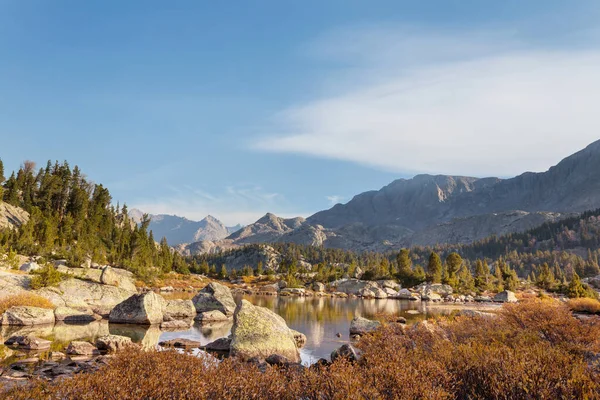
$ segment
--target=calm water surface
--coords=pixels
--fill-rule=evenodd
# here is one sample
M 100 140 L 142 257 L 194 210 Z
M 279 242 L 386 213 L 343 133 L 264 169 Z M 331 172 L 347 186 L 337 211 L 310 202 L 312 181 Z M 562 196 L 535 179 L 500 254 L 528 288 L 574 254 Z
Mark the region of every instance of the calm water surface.
M 304 333 L 307 338 L 307 343 L 301 351 L 303 363 L 312 363 L 321 358 L 329 358 L 332 351 L 348 341 L 350 321 L 356 316 L 375 319 L 382 314 L 388 314 L 405 317 L 410 320 L 419 320 L 432 313 L 449 313 L 450 310 L 442 308 L 428 308 L 425 303 L 391 299 L 353 299 L 301 297 L 243 296 L 255 305 L 269 308 L 283 317 L 291 328 Z M 110 324 L 106 321 L 97 321 L 86 325 L 60 324 L 46 326 L 24 327 L 2 327 L 0 334 L 2 341 L 13 335 L 25 335 L 30 334 L 53 341 L 53 350 L 60 350 L 72 340 L 94 340 L 98 337 L 108 334 L 121 335 L 131 337 L 134 342 L 139 343 L 146 348 L 155 348 L 160 341 L 178 338 L 196 339 L 205 345 L 219 338 L 229 336 L 233 322 L 206 324 L 201 325 L 196 322 L 191 329 L 180 331 L 163 331 L 157 326 L 147 327 L 132 325 Z M 236 301 L 240 301 L 242 297 L 237 297 Z M 341 333 L 340 339 L 335 335 Z

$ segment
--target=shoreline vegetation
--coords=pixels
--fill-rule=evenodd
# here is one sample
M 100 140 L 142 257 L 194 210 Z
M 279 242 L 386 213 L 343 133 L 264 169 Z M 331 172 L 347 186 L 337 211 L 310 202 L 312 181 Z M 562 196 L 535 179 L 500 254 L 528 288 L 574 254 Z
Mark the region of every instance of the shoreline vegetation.
M 352 345 L 358 357 L 339 357 L 332 363 L 321 362 L 309 367 L 291 364 L 270 365 L 259 359 L 243 362 L 233 357 L 217 362 L 209 356 L 196 356 L 174 351 L 152 351 L 126 350 L 113 357 L 96 371 L 53 382 L 35 381 L 24 387 L 16 387 L 3 394 L 4 399 L 137 399 L 141 398 L 166 399 L 218 398 L 223 399 L 395 399 L 478 399 L 597 398 L 600 388 L 600 320 L 576 318 L 566 305 L 553 299 L 529 299 L 517 304 L 507 304 L 493 317 L 483 315 L 440 317 L 409 326 L 390 320 Z

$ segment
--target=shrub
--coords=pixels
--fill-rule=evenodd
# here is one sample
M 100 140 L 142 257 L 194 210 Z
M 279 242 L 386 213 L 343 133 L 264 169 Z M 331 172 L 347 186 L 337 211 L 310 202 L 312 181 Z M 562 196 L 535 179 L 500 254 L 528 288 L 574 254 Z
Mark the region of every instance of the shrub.
M 47 299 L 38 295 L 32 293 L 24 292 L 23 293 L 12 295 L 6 297 L 0 298 L 0 314 L 4 313 L 8 308 L 15 306 L 30 306 L 43 308 L 54 309 L 54 305 Z
M 34 275 L 29 286 L 33 289 L 38 289 L 50 286 L 54 286 L 60 283 L 64 278 L 63 274 L 58 271 L 55 267 L 49 264 L 34 272 L 33 273 Z
M 594 314 L 600 314 L 600 301 L 590 298 L 580 298 L 574 299 L 569 300 L 567 304 L 570 309 L 575 312 Z

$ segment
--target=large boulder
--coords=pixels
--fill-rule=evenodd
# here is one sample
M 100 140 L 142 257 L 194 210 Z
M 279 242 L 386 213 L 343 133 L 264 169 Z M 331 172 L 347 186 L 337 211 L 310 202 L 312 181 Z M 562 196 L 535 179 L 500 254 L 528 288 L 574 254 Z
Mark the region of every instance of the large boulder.
M 48 324 L 55 324 L 54 310 L 50 309 L 26 306 L 14 306 L 5 311 L 2 317 L 2 325 L 19 325 L 24 326 Z
M 129 291 L 134 292 L 137 290 L 132 278 L 133 275 L 129 272 L 125 270 L 113 268 L 109 266 L 105 266 L 102 270 L 100 278 L 101 283 L 107 285 L 115 286 L 123 289 Z
M 514 292 L 507 290 L 504 291 L 499 293 L 494 296 L 494 302 L 509 303 L 514 303 L 518 302 L 518 300 Z
M 196 312 L 201 313 L 208 311 L 217 310 L 228 316 L 233 315 L 236 308 L 235 302 L 229 288 L 221 284 L 214 282 L 212 282 L 201 290 L 192 300 L 196 310 Z
M 232 331 L 231 354 L 240 358 L 246 360 L 256 357 L 263 359 L 272 354 L 279 354 L 289 359 L 293 362 L 300 362 L 300 356 L 293 333 L 287 325 L 284 319 L 272 311 L 266 308 L 253 305 L 246 300 L 242 300 L 235 311 Z
M 57 307 L 62 306 L 74 308 L 87 307 L 91 308 L 94 313 L 107 317 L 111 310 L 118 304 L 129 298 L 134 292 L 118 287 L 77 279 L 68 279 L 61 282 L 55 287 L 46 287 L 33 292 L 48 299 Z
M 196 310 L 194 305 L 191 300 L 169 300 L 165 302 L 163 311 L 163 315 L 164 321 L 170 321 L 175 319 L 179 319 L 192 318 L 196 316 Z
M 142 294 L 134 295 L 123 302 L 114 307 L 109 316 L 109 322 L 114 323 L 138 324 L 147 325 L 160 324 L 163 320 L 162 306 L 164 301 L 161 297 L 153 292 L 149 292 Z
M 350 328 L 350 335 L 363 335 L 371 333 L 375 331 L 381 327 L 381 322 L 377 321 L 370 320 L 362 317 L 356 317 L 351 321 Z
M 452 294 L 453 290 L 451 286 L 446 284 L 432 283 L 422 283 L 414 288 L 415 291 L 420 294 L 422 299 L 426 301 L 429 297 L 433 293 L 439 294 L 442 298 Z

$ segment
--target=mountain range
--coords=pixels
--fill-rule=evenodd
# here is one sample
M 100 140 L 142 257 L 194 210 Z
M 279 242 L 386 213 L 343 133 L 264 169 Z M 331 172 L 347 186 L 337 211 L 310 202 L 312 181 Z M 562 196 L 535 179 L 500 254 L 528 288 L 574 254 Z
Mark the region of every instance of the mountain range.
M 173 215 L 160 214 L 158 215 L 149 215 L 151 220 L 149 227 L 157 241 L 165 237 L 170 245 L 177 245 L 185 243 L 190 243 L 202 241 L 217 241 L 225 238 L 229 235 L 241 229 L 242 225 L 237 225 L 229 228 L 216 218 L 210 215 L 199 221 L 190 220 L 186 218 Z M 144 213 L 140 210 L 136 209 L 131 209 L 128 215 L 137 223 L 141 222 L 142 217 Z
M 588 210 L 600 208 L 600 140 L 566 158 L 545 172 L 539 173 L 526 172 L 514 178 L 506 179 L 492 177 L 482 178 L 442 175 L 418 175 L 411 179 L 399 179 L 378 190 L 361 193 L 345 204 L 339 204 L 306 218 L 285 219 L 269 214 L 225 238 L 197 240 L 190 244 L 176 247 L 181 253 L 190 254 L 228 249 L 252 243 L 287 242 L 356 250 L 385 251 L 412 245 L 431 245 L 439 243 L 468 243 L 493 235 L 524 231 L 550 221 L 555 221 Z

